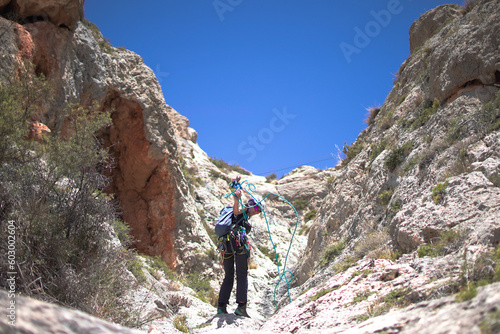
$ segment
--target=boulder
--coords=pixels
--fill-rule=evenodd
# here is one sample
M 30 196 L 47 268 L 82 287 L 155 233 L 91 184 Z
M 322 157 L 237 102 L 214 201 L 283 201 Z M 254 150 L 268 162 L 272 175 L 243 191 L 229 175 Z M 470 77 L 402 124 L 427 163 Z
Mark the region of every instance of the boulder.
M 9 306 L 13 309 L 9 312 L 12 317 L 8 317 L 5 312 L 0 320 L 0 332 L 5 333 L 22 333 L 26 334 L 49 333 L 59 333 L 74 334 L 93 333 L 110 334 L 114 333 L 129 334 L 139 334 L 144 332 L 127 328 L 102 320 L 79 311 L 67 309 L 63 307 L 29 298 L 18 295 L 12 298 L 7 292 L 0 290 L 0 304 L 3 310 L 7 310 Z

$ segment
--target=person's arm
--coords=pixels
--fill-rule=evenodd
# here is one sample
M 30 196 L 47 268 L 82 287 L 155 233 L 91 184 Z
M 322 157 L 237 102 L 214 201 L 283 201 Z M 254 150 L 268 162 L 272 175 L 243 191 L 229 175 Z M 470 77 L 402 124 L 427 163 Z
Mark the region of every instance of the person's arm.
M 235 191 L 233 196 L 234 200 L 233 207 L 233 213 L 234 215 L 238 215 L 242 214 L 242 210 L 239 202 L 239 198 L 240 200 L 242 195 L 240 189 L 239 189 Z

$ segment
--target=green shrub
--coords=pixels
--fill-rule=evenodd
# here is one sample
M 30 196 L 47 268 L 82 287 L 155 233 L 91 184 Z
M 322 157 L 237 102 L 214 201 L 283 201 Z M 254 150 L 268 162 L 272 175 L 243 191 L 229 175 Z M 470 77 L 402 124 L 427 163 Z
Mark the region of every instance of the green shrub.
M 317 213 L 315 209 L 313 209 L 309 211 L 304 217 L 304 219 L 306 222 L 314 219 L 315 218 Z
M 234 171 L 239 173 L 240 174 L 244 175 L 248 175 L 252 174 L 240 166 L 236 163 L 232 165 L 231 165 L 225 161 L 214 156 L 215 157 L 210 157 L 210 161 L 216 166 L 220 169 L 227 172 Z
M 333 187 L 334 182 L 335 180 L 335 176 L 332 176 L 328 178 L 326 182 L 327 182 L 327 186 L 329 190 L 330 188 L 330 191 Z
M 186 284 L 195 291 L 199 299 L 214 306 L 217 306 L 217 302 L 218 296 L 210 285 L 210 281 L 201 276 L 199 272 L 194 272 L 187 276 Z
M 413 147 L 414 143 L 413 141 L 408 141 L 408 142 L 400 146 L 394 148 L 390 150 L 389 154 L 386 157 L 384 161 L 385 165 L 391 172 L 395 170 L 402 162 L 404 162 L 408 155 L 410 154 Z
M 122 245 L 126 247 L 130 245 L 132 241 L 132 236 L 131 238 L 130 232 L 131 228 L 129 227 L 127 223 L 121 220 L 114 220 L 110 223 Z
M 483 334 L 495 334 L 500 333 L 500 310 L 495 310 L 497 311 L 489 311 L 481 320 L 480 329 L 480 333 Z
M 437 257 L 439 254 L 435 246 L 431 244 L 425 244 L 427 245 L 423 245 L 418 248 L 417 253 L 419 257 L 423 257 L 428 256 L 433 257 Z
M 137 279 L 139 283 L 144 284 L 147 282 L 147 278 L 143 271 L 143 265 L 138 255 L 134 255 L 136 256 L 131 257 L 127 264 L 127 268 L 134 276 Z
M 388 140 L 385 138 L 380 141 L 381 142 L 375 143 L 371 143 L 370 146 L 371 150 L 369 155 L 370 159 L 372 162 L 385 150 L 388 145 Z
M 344 166 L 352 160 L 362 151 L 365 146 L 365 143 L 361 140 L 359 139 L 349 145 L 345 141 L 342 151 L 345 155 L 345 159 L 342 162 L 342 166 Z
M 148 262 L 148 263 L 153 269 L 158 271 L 162 271 L 168 279 L 173 280 L 177 280 L 177 278 L 175 274 L 162 259 L 161 256 L 157 255 L 158 256 L 151 257 L 147 256 L 146 258 Z
M 113 162 L 108 152 L 97 138 L 97 132 L 111 124 L 110 112 L 100 112 L 93 105 L 88 108 L 75 107 L 65 112 L 60 111 L 55 118 L 54 125 L 65 120 L 66 128 L 71 135 L 63 140 L 59 129 L 54 127 L 49 134 L 45 135 L 41 143 L 24 140 L 28 126 L 27 119 L 31 116 L 41 117 L 38 110 L 48 103 L 52 94 L 44 78 L 36 76 L 32 64 L 27 64 L 20 72 L 20 79 L 0 88 L 0 218 L 2 222 L 15 221 L 17 244 L 16 252 L 19 275 L 16 285 L 19 293 L 54 302 L 114 321 L 125 321 L 127 307 L 123 297 L 134 283 L 124 273 L 131 254 L 122 247 L 110 244 L 111 236 L 108 223 L 116 222 L 117 216 L 115 206 L 103 192 L 111 181 L 100 172 L 112 167 Z M 0 287 L 7 287 L 7 262 L 0 258 Z M 127 240 L 126 230 L 117 231 L 123 242 Z M 1 254 L 6 254 L 6 243 L 0 243 Z M 0 239 L 7 240 L 4 229 L 0 229 Z
M 339 262 L 333 267 L 333 271 L 336 273 L 344 272 L 353 266 L 357 263 L 358 259 L 356 256 L 347 256 L 342 260 L 344 261 Z
M 429 101 L 428 106 L 429 104 L 432 106 L 420 110 L 416 118 L 412 123 L 411 125 L 413 128 L 417 128 L 422 126 L 426 124 L 429 119 L 435 114 L 440 105 L 440 101 L 438 99 L 434 99 L 433 103 Z
M 390 235 L 385 231 L 375 231 L 368 234 L 356 243 L 354 250 L 354 256 L 360 260 L 366 256 L 373 259 L 392 257 L 392 251 L 387 245 L 390 239 Z
M 477 294 L 477 289 L 474 283 L 470 282 L 472 283 L 467 284 L 467 286 L 463 287 L 456 296 L 455 299 L 458 302 L 462 302 L 470 300 L 474 298 Z
M 444 182 L 446 183 L 440 183 L 435 186 L 432 190 L 431 197 L 433 200 L 435 204 L 440 204 L 443 200 L 446 193 L 446 188 L 448 185 L 448 181 Z
M 394 193 L 394 189 L 390 189 L 382 192 L 378 197 L 379 200 L 382 205 L 387 206 L 389 203 Z
M 321 257 L 319 262 L 320 266 L 324 266 L 328 264 L 330 262 L 336 257 L 341 254 L 344 249 L 346 245 L 344 241 L 339 241 L 332 244 L 326 248 Z
M 324 296 L 330 293 L 335 289 L 331 288 L 327 288 L 319 291 L 313 296 L 310 299 L 310 301 L 315 301 Z
M 188 326 L 186 322 L 187 317 L 184 315 L 178 315 L 173 319 L 174 327 L 181 332 L 185 333 L 189 333 L 190 331 Z
M 306 199 L 304 198 L 300 198 L 293 201 L 292 204 L 295 208 L 297 211 L 301 211 L 307 208 L 309 203 L 310 202 Z
M 426 244 L 419 247 L 417 251 L 419 257 L 429 256 L 434 257 L 439 256 L 443 256 L 459 249 L 461 245 L 463 234 L 461 231 L 447 230 L 439 233 L 439 237 L 434 240 L 431 240 L 429 244 Z

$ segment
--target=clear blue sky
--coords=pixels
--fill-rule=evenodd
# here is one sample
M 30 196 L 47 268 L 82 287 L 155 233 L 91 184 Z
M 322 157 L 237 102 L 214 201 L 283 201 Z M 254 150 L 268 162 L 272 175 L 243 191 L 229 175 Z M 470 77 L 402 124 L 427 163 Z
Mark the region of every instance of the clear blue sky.
M 104 36 L 115 46 L 122 46 L 139 54 L 158 77 L 167 103 L 190 120 L 192 127 L 198 131 L 198 143 L 207 154 L 241 166 L 259 175 L 267 175 L 274 171 L 279 177 L 293 168 L 304 163 L 322 169 L 335 166 L 337 160 L 332 157 L 345 142 L 351 143 L 365 127 L 366 108 L 382 104 L 393 85 L 394 75 L 409 54 L 408 30 L 413 21 L 428 10 L 451 1 L 427 0 L 338 1 L 330 0 L 154 0 L 140 2 L 125 0 L 85 0 L 85 17 L 99 27 Z

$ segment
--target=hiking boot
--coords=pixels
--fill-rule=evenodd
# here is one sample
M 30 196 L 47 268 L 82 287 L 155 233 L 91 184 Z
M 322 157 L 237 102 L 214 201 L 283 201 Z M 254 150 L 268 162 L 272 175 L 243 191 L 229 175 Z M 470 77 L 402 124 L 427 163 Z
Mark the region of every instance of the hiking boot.
M 237 309 L 235 310 L 234 314 L 238 316 L 242 316 L 245 317 L 250 318 L 246 310 L 246 304 L 239 304 Z
M 217 314 L 228 314 L 226 307 L 226 305 L 219 305 L 217 310 Z

